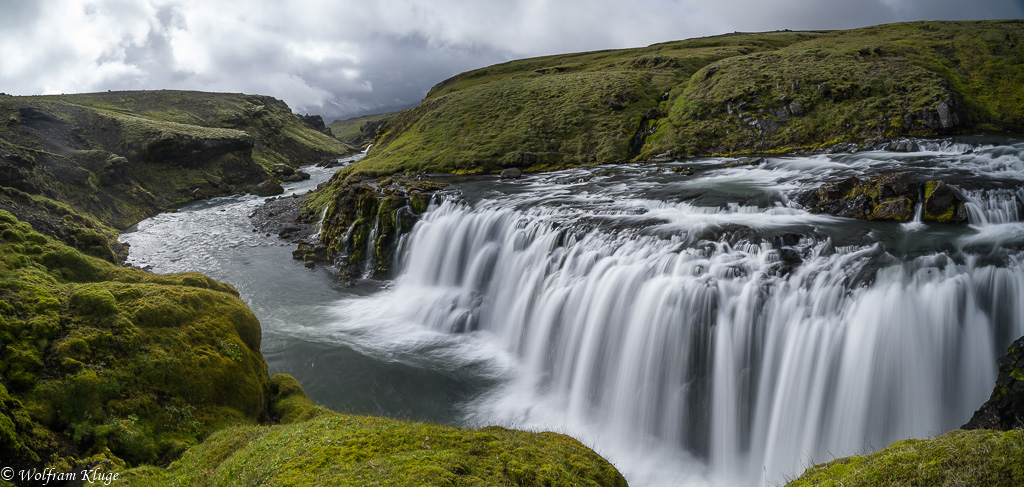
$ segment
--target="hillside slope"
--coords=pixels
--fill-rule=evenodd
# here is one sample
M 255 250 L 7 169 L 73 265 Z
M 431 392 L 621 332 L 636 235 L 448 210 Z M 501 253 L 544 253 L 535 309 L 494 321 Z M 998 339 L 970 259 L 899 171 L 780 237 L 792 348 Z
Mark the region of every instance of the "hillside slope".
M 267 96 L 175 91 L 140 91 L 48 96 L 13 97 L 0 94 L 0 206 L 44 232 L 74 244 L 77 232 L 111 235 L 162 209 L 176 206 L 200 197 L 256 190 L 259 183 L 275 177 L 275 165 L 295 167 L 354 152 L 353 148 L 305 125 L 283 102 Z
M 436 85 L 420 105 L 393 118 L 382 130 L 367 158 L 352 168 L 351 173 L 377 176 L 399 172 L 434 172 L 487 173 L 515 166 L 531 171 L 586 164 L 645 160 L 665 152 L 667 157 L 719 153 L 791 151 L 879 137 L 924 136 L 980 130 L 1024 131 L 1024 20 L 967 22 L 914 22 L 831 32 L 778 32 L 726 35 L 658 44 L 643 48 L 567 54 L 515 61 L 463 73 Z

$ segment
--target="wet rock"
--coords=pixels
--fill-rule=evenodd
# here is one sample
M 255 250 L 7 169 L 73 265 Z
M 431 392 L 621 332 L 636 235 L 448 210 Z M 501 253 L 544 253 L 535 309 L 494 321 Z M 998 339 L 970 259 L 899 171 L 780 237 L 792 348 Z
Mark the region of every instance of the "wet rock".
M 766 162 L 766 159 L 762 157 L 748 157 L 744 158 L 740 158 L 733 162 L 726 164 L 726 167 L 751 166 L 756 166 Z
M 682 175 L 687 175 L 685 176 L 693 175 L 695 171 L 692 167 L 674 167 L 676 168 L 672 168 L 672 171 Z
M 252 193 L 261 196 L 270 196 L 282 194 L 284 190 L 280 183 L 277 180 L 269 179 L 260 183 L 254 187 Z
M 942 181 L 931 180 L 925 183 L 924 192 L 923 219 L 928 221 L 962 223 L 967 221 L 966 208 L 964 203 L 950 186 Z
M 896 197 L 907 197 L 916 200 L 917 187 L 915 182 L 916 178 L 915 174 L 911 172 L 900 172 L 880 176 L 870 179 L 868 183 L 875 186 L 874 191 L 877 195 L 876 199 L 884 199 Z
M 916 182 L 916 175 L 912 172 L 900 172 L 875 177 L 865 181 L 852 177 L 823 183 L 816 191 L 794 196 L 795 201 L 815 211 L 843 217 L 873 220 L 908 221 L 914 216 L 914 209 L 923 188 L 924 202 L 923 221 L 961 223 L 967 221 L 964 203 L 948 185 L 940 181 L 928 181 L 921 189 Z
M 500 174 L 500 179 L 516 179 L 522 176 L 522 171 L 517 168 L 508 168 L 503 170 Z
M 994 389 L 990 397 L 974 414 L 968 423 L 964 424 L 961 428 L 966 430 L 977 429 L 986 429 L 1007 430 L 1024 427 L 1024 336 L 1011 343 L 1007 353 L 997 361 L 998 375 Z
M 679 158 L 677 154 L 673 149 L 668 151 L 651 157 L 649 161 L 653 163 L 666 162 L 670 162 L 675 161 Z
M 914 203 L 909 198 L 903 197 L 897 197 L 882 202 L 874 206 L 872 213 L 868 217 L 867 219 L 874 220 L 909 221 L 913 216 Z
M 911 139 L 907 139 L 905 140 L 896 141 L 890 142 L 887 146 L 887 150 L 893 152 L 916 152 L 920 151 L 920 147 L 917 142 Z

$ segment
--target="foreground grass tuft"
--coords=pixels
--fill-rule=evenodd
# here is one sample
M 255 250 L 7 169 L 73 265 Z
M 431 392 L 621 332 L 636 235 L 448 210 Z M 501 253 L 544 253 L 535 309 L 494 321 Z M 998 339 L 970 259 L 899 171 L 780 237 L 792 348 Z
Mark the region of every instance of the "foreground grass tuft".
M 955 430 L 936 438 L 925 440 L 905 440 L 894 443 L 881 451 L 867 455 L 842 458 L 810 468 L 801 477 L 786 485 L 790 487 L 867 486 L 918 486 L 941 487 L 966 486 L 1024 486 L 1024 431 L 1018 429 L 1004 432 L 987 430 L 962 431 Z

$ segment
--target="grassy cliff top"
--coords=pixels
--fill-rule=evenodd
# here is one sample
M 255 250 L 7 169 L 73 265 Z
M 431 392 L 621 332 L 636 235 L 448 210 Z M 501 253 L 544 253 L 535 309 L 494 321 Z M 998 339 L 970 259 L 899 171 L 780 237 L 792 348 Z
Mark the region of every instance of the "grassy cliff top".
M 979 130 L 1024 131 L 1024 20 L 927 22 L 890 24 L 845 31 L 741 33 L 657 44 L 642 48 L 567 54 L 514 61 L 466 72 L 436 85 L 420 105 L 393 118 L 382 130 L 367 158 L 351 168 L 349 174 L 380 175 L 401 172 L 486 173 L 508 167 L 541 170 L 585 164 L 641 160 L 670 151 L 681 156 L 717 153 L 790 151 L 873 137 L 921 136 Z
M 931 486 L 935 487 L 956 486 L 1024 486 L 1024 431 L 1018 429 L 1004 432 L 987 430 L 964 431 L 956 430 L 932 439 L 899 441 L 880 451 L 869 455 L 842 458 L 810 468 L 800 477 L 787 485 L 791 487 L 837 487 L 880 486 Z

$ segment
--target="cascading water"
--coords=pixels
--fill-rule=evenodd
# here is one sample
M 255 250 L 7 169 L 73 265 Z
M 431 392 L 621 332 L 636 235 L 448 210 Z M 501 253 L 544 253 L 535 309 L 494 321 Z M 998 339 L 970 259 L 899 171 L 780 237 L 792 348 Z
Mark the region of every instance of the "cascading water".
M 965 422 L 992 390 L 996 359 L 1012 339 L 1024 334 L 1024 256 L 1019 250 L 1024 237 L 983 237 L 992 225 L 1019 225 L 1019 188 L 966 193 L 973 227 L 873 224 L 811 214 L 790 203 L 783 193 L 821 183 L 822 177 L 893 171 L 890 153 L 852 158 L 778 159 L 753 169 L 725 168 L 717 161 L 700 161 L 695 178 L 669 178 L 645 169 L 596 171 L 583 177 L 545 176 L 504 188 L 501 195 L 451 197 L 427 212 L 403 245 L 402 270 L 393 288 L 359 307 L 380 310 L 366 327 L 409 322 L 443 334 L 462 334 L 498 343 L 515 365 L 505 383 L 465 406 L 470 421 L 562 430 L 577 435 L 614 459 L 635 485 L 763 485 L 797 475 L 810 463 L 879 448 L 899 439 L 940 434 Z M 924 153 L 933 163 L 944 156 L 975 160 L 982 170 L 1005 171 L 1005 161 L 946 145 Z M 347 303 L 338 307 L 340 320 L 360 319 Z M 673 190 L 688 201 L 664 199 Z M 806 163 L 821 163 L 805 173 Z
M 992 390 L 996 360 L 1012 340 L 1024 334 L 1024 143 L 976 140 L 920 142 L 920 153 L 883 152 L 771 158 L 759 166 L 731 167 L 722 159 L 586 168 L 508 180 L 489 178 L 452 178 L 453 191 L 441 195 L 398 246 L 399 272 L 393 282 L 346 291 L 327 289 L 319 275 L 288 259 L 287 250 L 253 233 L 240 243 L 185 235 L 180 228 L 203 228 L 202 235 L 224 235 L 245 224 L 210 232 L 230 214 L 246 215 L 256 200 L 240 199 L 238 211 L 213 203 L 159 218 L 167 223 L 143 224 L 130 240 L 134 259 L 159 271 L 200 270 L 236 285 L 264 324 L 264 352 L 271 370 L 295 374 L 314 400 L 339 408 L 471 424 L 496 424 L 571 433 L 610 458 L 634 486 L 773 485 L 795 476 L 811 463 L 881 448 L 898 439 L 940 434 L 964 423 Z M 917 171 L 920 180 L 943 179 L 967 201 L 968 225 L 875 223 L 811 214 L 788 198 L 828 180 L 904 170 Z M 258 260 L 265 245 L 274 271 Z

